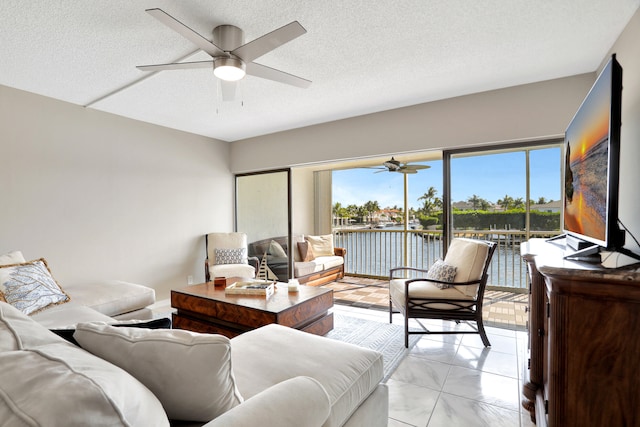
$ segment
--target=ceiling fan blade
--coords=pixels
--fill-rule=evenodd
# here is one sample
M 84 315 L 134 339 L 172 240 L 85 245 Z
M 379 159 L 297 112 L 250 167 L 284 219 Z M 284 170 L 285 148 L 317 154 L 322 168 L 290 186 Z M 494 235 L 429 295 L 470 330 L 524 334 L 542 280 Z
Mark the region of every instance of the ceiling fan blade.
M 295 76 L 291 74 L 262 65 L 250 62 L 246 64 L 246 73 L 258 77 L 271 80 L 278 82 L 295 86 L 302 88 L 308 88 L 312 82 L 303 78 Z
M 213 57 L 220 56 L 228 56 L 224 51 L 196 32 L 171 16 L 159 8 L 155 8 L 153 9 L 147 9 L 146 12 L 193 43 L 201 49 Z
M 413 165 L 404 165 L 403 167 L 407 169 L 418 170 L 427 169 L 431 167 L 427 165 L 415 165 L 411 164 Z
M 263 55 L 292 40 L 306 33 L 306 31 L 299 22 L 295 21 L 288 24 L 262 36 L 233 50 L 231 53 L 237 56 L 247 63 L 251 62 Z
M 150 71 L 173 70 L 184 69 L 207 68 L 213 68 L 213 61 L 198 61 L 194 62 L 173 63 L 165 64 L 148 65 L 138 66 L 135 67 L 143 71 Z
M 221 80 L 220 79 L 222 100 L 225 102 L 228 101 L 234 101 L 235 99 L 236 89 L 238 85 L 238 82 L 234 82 Z

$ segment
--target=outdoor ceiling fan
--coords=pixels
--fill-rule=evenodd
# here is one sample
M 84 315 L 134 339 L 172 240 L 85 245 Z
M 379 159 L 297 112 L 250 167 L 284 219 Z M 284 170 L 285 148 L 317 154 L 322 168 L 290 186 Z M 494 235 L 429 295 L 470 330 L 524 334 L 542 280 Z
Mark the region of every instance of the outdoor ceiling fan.
M 393 156 L 391 159 L 384 162 L 382 166 L 373 168 L 374 169 L 378 169 L 375 173 L 383 172 L 385 171 L 392 172 L 396 172 L 406 174 L 414 174 L 418 173 L 418 170 L 427 169 L 431 167 L 427 165 L 421 165 L 405 163 L 400 163 L 402 162 L 396 160 Z
M 221 25 L 213 28 L 213 43 L 159 8 L 145 10 L 152 16 L 193 43 L 199 48 L 211 56 L 213 60 L 207 61 L 185 62 L 137 66 L 139 70 L 150 71 L 173 70 L 211 67 L 215 76 L 221 80 L 223 99 L 233 99 L 235 92 L 235 83 L 243 78 L 246 74 L 306 89 L 311 84 L 309 80 L 253 62 L 253 61 L 286 43 L 306 33 L 305 29 L 296 20 L 248 43 L 244 43 L 244 31 L 234 25 Z

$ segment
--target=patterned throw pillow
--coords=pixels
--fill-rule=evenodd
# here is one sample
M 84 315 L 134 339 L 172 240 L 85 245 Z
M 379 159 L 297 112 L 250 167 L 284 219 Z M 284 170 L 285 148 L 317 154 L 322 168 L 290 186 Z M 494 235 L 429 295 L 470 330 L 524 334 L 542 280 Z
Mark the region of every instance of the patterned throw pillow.
M 314 252 L 308 242 L 304 241 L 306 242 L 299 242 L 297 243 L 298 249 L 300 256 L 302 262 L 309 262 L 314 260 L 315 258 Z
M 40 259 L 23 263 L 4 266 L 0 266 L 0 299 L 12 305 L 28 316 L 51 306 L 67 302 L 71 299 L 60 287 L 51 275 L 45 259 Z
M 444 282 L 453 282 L 457 271 L 457 267 L 446 264 L 443 260 L 437 260 L 431 267 L 428 271 L 426 278 L 432 280 L 436 280 Z M 452 285 L 445 284 L 441 283 L 433 283 L 440 289 L 444 289 L 452 287 Z
M 222 264 L 248 264 L 247 256 L 247 252 L 246 248 L 222 249 L 215 248 L 215 264 L 219 265 Z

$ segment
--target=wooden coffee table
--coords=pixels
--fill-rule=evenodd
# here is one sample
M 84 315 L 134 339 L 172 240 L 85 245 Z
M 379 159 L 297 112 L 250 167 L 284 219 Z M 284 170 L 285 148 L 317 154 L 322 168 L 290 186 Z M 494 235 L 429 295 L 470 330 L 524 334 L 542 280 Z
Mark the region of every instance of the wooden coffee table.
M 323 336 L 333 328 L 333 313 L 328 311 L 333 307 L 333 291 L 329 289 L 299 285 L 299 291 L 295 293 L 288 293 L 287 284 L 277 284 L 275 293 L 267 298 L 263 296 L 225 295 L 224 286 L 215 286 L 213 281 L 171 291 L 171 306 L 178 310 L 173 315 L 173 327 L 197 332 L 221 334 L 231 338 L 245 332 L 268 324 L 275 323 Z

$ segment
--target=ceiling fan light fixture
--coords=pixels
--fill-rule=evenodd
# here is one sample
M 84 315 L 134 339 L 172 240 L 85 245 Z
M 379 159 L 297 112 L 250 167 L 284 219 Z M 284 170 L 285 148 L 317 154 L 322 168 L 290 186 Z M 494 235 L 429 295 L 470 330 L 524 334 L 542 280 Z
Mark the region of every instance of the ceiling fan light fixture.
M 244 62 L 240 59 L 230 57 L 232 58 L 216 58 L 214 61 L 214 75 L 222 80 L 229 81 L 238 81 L 245 77 L 246 73 L 246 67 Z

